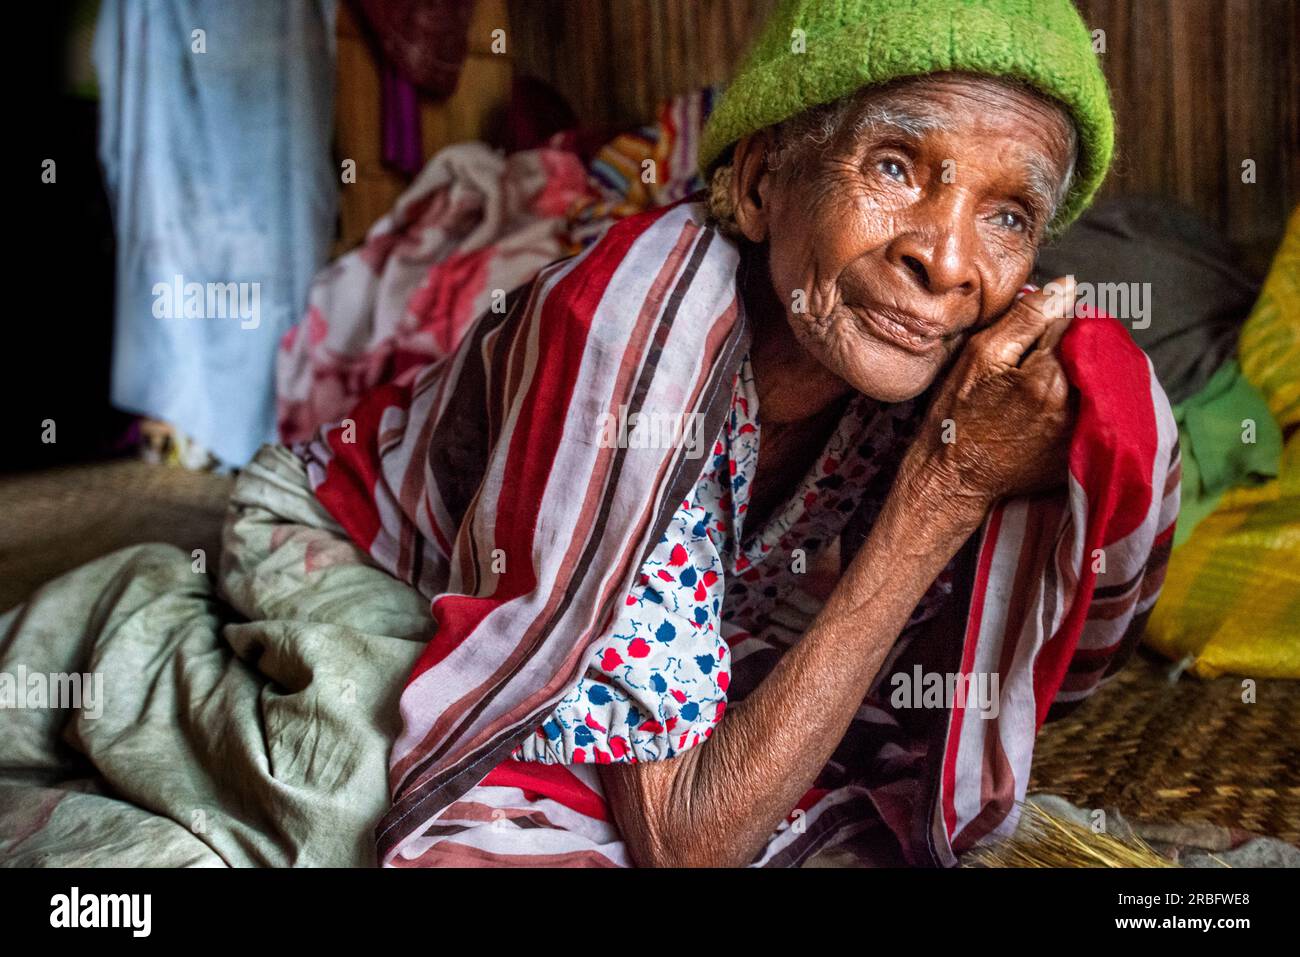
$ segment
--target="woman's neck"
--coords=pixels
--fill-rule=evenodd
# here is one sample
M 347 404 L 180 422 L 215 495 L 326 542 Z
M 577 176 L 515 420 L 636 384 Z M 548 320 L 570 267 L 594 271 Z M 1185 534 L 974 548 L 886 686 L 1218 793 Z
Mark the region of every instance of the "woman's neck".
M 746 247 L 741 256 L 753 257 L 741 265 L 741 294 L 755 331 L 749 357 L 758 401 L 757 415 L 760 427 L 759 453 L 746 522 L 751 532 L 762 529 L 779 506 L 793 493 L 834 432 L 853 389 L 810 356 L 796 340 L 783 307 L 773 289 L 766 266 L 766 247 Z

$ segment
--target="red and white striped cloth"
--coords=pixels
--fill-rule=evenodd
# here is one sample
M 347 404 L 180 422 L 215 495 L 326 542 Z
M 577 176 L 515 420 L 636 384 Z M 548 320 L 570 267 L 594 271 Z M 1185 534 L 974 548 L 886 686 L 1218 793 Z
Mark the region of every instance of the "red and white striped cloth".
M 702 468 L 679 448 L 603 448 L 598 440 L 602 416 L 628 409 L 651 415 L 701 414 L 706 436 L 720 429 L 751 332 L 737 295 L 737 248 L 706 225 L 701 204 L 683 203 L 624 220 L 581 256 L 549 266 L 513 296 L 504 314 L 486 313 L 452 355 L 405 384 L 387 384 L 367 395 L 348 418 L 300 449 L 319 500 L 379 565 L 429 595 L 437 626 L 401 697 L 402 732 L 393 745 L 389 772 L 394 805 L 376 832 L 382 861 L 389 865 L 625 865 L 629 863 L 592 766 L 546 766 L 506 760 L 576 681 L 671 515 Z M 921 627 L 950 630 L 946 642 L 904 633 L 830 765 L 754 864 L 797 865 L 821 848 L 844 842 L 864 847 L 864 860 L 888 860 L 887 846 L 911 863 L 950 865 L 974 842 L 1011 832 L 1027 784 L 1035 734 L 1047 716 L 1086 697 L 1131 651 L 1158 593 L 1178 508 L 1177 427 L 1148 361 L 1117 321 L 1096 317 L 1075 320 L 1059 349 L 1080 401 L 1066 492 L 1000 503 L 958 559 L 959 580 L 945 614 Z M 917 666 L 932 672 L 998 675 L 996 718 L 978 714 L 972 702 L 928 710 L 896 709 L 889 702 L 888 676 Z M 767 632 L 730 634 L 734 687 L 753 687 L 800 628 L 775 622 Z

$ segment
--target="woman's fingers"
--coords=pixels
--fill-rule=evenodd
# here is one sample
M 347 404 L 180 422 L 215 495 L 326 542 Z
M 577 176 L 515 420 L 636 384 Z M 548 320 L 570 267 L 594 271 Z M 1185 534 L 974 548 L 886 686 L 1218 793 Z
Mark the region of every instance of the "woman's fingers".
M 1068 294 L 1070 301 L 1062 317 L 1054 321 L 1044 332 L 1037 345 L 1038 349 L 1051 352 L 1057 346 L 1069 328 L 1074 317 L 1074 304 L 1075 294 L 1072 286 Z
M 1057 346 L 1069 328 L 1073 318 L 1072 316 L 1067 316 L 1055 322 L 1046 330 L 1038 342 L 1036 349 L 1050 352 Z
M 987 360 L 1001 367 L 1015 367 L 1032 347 L 1049 348 L 1058 343 L 1073 316 L 1076 293 L 1076 283 L 1073 276 L 1065 276 L 1051 281 L 1041 289 L 1026 295 L 1013 305 L 1004 318 L 990 327 L 982 346 L 982 351 Z
M 1034 383 L 1036 396 L 1049 405 L 1063 405 L 1068 395 L 1068 380 L 1059 361 L 1049 349 L 1040 347 L 1024 362 L 1021 368 Z

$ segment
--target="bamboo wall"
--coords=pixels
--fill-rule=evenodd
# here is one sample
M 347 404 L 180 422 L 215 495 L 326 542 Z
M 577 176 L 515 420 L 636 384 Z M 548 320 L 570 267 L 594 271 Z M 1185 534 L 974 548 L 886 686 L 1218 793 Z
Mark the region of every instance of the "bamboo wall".
M 1257 264 L 1266 262 L 1282 233 L 1289 211 L 1300 202 L 1300 4 L 1294 0 L 1077 0 L 1088 25 L 1105 30 L 1108 50 L 1103 59 L 1117 114 L 1119 156 L 1108 185 L 1109 194 L 1143 192 L 1171 197 L 1192 206 L 1214 223 Z M 1258 179 L 1252 186 L 1241 182 L 1242 161 L 1255 159 Z

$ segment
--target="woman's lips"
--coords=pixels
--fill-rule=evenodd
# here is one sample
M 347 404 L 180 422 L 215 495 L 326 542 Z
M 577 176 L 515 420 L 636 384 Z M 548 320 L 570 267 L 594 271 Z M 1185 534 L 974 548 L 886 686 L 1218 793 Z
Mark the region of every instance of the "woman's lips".
M 850 305 L 850 311 L 878 337 L 900 348 L 918 355 L 928 354 L 943 342 L 944 337 L 936 331 L 934 325 L 916 316 L 877 304 Z

